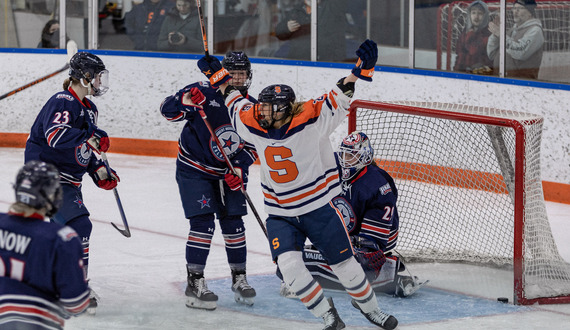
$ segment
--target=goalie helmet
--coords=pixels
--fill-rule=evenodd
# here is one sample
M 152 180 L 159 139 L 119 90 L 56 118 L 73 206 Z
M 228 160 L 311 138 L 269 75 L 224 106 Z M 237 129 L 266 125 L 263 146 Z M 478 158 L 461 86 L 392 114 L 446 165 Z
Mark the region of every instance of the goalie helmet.
M 230 83 L 244 94 L 244 92 L 246 93 L 250 86 L 252 81 L 252 76 L 251 63 L 248 57 L 244 52 L 240 51 L 236 51 L 234 52 L 228 52 L 222 61 L 222 65 L 226 70 L 231 71 L 245 71 L 246 76 L 244 81 L 242 85 L 234 85 L 231 80 Z
M 340 166 L 341 164 L 342 171 L 341 180 L 346 181 L 352 178 L 357 174 L 365 167 L 372 163 L 374 154 L 374 152 L 371 146 L 369 138 L 362 132 L 353 132 L 344 138 L 340 145 L 338 155 Z
M 106 93 L 109 88 L 108 79 L 108 72 L 102 60 L 96 55 L 86 52 L 78 52 L 70 59 L 69 66 L 70 64 L 69 74 L 70 76 L 79 80 L 83 83 L 81 79 L 85 79 L 88 83 L 88 86 L 83 85 L 86 87 L 90 86 L 93 90 L 93 96 L 100 96 Z
M 259 95 L 258 100 L 259 104 L 255 107 L 256 111 L 255 116 L 261 127 L 265 129 L 271 128 L 275 122 L 284 119 L 291 115 L 292 110 L 292 106 L 295 101 L 295 94 L 291 86 L 280 84 L 269 86 L 263 89 Z M 264 104 L 269 104 L 271 108 L 271 114 L 270 118 L 267 118 L 260 113 L 260 107 Z M 278 118 L 277 115 L 281 115 Z
M 45 209 L 47 217 L 50 217 L 57 212 L 61 204 L 62 198 L 62 189 L 59 181 L 60 179 L 59 173 L 56 167 L 50 164 L 35 160 L 26 163 L 19 171 L 16 177 L 16 181 L 13 187 L 15 191 L 16 202 L 25 204 L 35 209 Z

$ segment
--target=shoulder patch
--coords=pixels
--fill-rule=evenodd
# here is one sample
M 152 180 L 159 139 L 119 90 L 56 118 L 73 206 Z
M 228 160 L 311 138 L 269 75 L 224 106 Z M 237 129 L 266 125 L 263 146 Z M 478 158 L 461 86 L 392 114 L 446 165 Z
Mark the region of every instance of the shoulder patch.
M 65 99 L 69 101 L 73 101 L 74 99 L 71 95 L 63 94 L 58 94 L 56 97 L 56 99 L 61 99 L 61 98 Z
M 57 233 L 60 238 L 65 242 L 70 241 L 73 237 L 77 237 L 78 236 L 76 232 L 70 227 L 66 226 L 62 227 Z

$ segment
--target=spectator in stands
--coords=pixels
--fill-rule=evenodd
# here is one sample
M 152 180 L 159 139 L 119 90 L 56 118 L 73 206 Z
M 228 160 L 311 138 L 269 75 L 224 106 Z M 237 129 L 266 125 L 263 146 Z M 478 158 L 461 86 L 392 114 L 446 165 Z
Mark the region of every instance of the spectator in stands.
M 135 50 L 157 50 L 157 43 L 159 34 L 167 13 L 172 6 L 172 2 L 168 0 L 144 0 L 143 2 L 133 7 L 125 16 L 125 25 L 127 34 L 133 41 L 135 46 Z
M 347 30 L 346 15 L 347 2 L 342 0 L 318 0 L 317 39 L 317 60 L 322 61 L 343 61 L 346 57 L 346 46 L 345 31 Z M 276 35 L 279 40 L 288 40 L 284 48 L 277 51 L 276 56 L 282 56 L 287 58 L 309 60 L 310 58 L 311 34 L 311 0 L 300 0 L 297 5 L 287 10 L 283 13 L 282 18 L 276 27 Z
M 41 39 L 37 47 L 40 48 L 59 48 L 59 31 L 60 25 L 58 20 L 52 19 L 47 22 L 42 30 Z
M 538 79 L 538 75 L 543 53 L 544 36 L 541 22 L 535 16 L 535 10 L 537 5 L 535 0 L 516 0 L 513 6 L 513 14 L 514 24 L 512 28 L 507 31 L 505 47 L 506 54 L 505 65 L 505 76 L 534 79 Z M 489 31 L 493 34 L 488 38 L 487 52 L 490 59 L 494 60 L 494 74 L 498 74 L 499 60 L 500 31 L 498 17 L 489 23 Z
M 484 74 L 491 74 L 493 65 L 492 61 L 487 54 L 487 44 L 490 33 L 488 28 L 489 20 L 489 12 L 487 4 L 478 0 L 473 2 L 468 6 L 467 11 L 465 28 L 459 36 L 456 46 L 456 51 L 457 55 L 455 64 L 453 70 L 471 73 Z
M 162 25 L 158 39 L 157 50 L 166 51 L 194 53 L 199 53 L 203 51 L 203 39 L 202 41 L 200 22 L 197 13 L 196 6 L 189 0 L 177 0 L 176 5 L 167 15 Z

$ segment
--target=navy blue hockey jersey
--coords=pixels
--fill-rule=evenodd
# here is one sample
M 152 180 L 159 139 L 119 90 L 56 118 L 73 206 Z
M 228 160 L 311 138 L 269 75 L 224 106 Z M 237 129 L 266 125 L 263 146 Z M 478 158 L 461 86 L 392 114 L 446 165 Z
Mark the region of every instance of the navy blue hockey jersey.
M 167 97 L 161 105 L 161 113 L 168 120 L 174 122 L 186 120 L 178 142 L 179 146 L 177 165 L 178 169 L 201 172 L 205 178 L 216 179 L 222 178 L 224 174 L 229 171 L 222 155 L 203 120 L 197 111 L 186 111 L 181 102 L 183 94 L 189 92 L 192 88 L 197 87 L 203 93 L 206 98 L 203 109 L 212 128 L 233 165 L 244 170 L 244 181 L 246 181 L 247 169 L 258 158 L 253 145 L 245 142 L 237 133 L 231 124 L 227 109 L 222 95 L 218 90 L 211 87 L 208 82 L 196 82 L 185 87 L 173 95 Z M 248 95 L 248 99 L 257 104 L 257 101 L 252 97 Z
M 84 97 L 83 103 L 71 89 L 57 93 L 50 98 L 41 110 L 32 126 L 25 150 L 25 162 L 32 160 L 39 160 L 53 164 L 57 167 L 63 179 L 78 186 L 81 182 L 83 176 L 90 168 L 95 166 L 96 157 L 92 157 L 93 151 L 87 146 L 86 141 L 89 137 L 87 130 L 89 123 L 96 125 L 97 121 L 98 111 L 94 103 Z
M 11 214 L 0 213 L 0 328 L 5 329 L 18 328 L 18 324 L 24 328 L 45 329 L 63 329 L 65 318 L 82 312 L 88 307 L 90 291 L 86 282 L 82 262 L 82 248 L 76 233 L 71 228 L 48 222 L 42 219 Z
M 399 218 L 396 205 L 397 197 L 397 189 L 391 176 L 385 171 L 374 164 L 371 164 L 363 169 L 358 175 L 347 182 L 343 182 L 343 190 L 341 194 L 333 199 L 333 203 L 341 212 L 350 235 L 358 235 L 376 243 L 379 249 L 385 252 L 391 250 L 396 246 L 399 229 Z

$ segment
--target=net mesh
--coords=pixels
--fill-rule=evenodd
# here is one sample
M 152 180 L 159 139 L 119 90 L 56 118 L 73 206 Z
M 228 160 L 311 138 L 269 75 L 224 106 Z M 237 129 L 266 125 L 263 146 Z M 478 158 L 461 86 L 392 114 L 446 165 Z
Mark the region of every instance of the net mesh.
M 504 127 L 482 124 L 481 119 L 487 117 L 514 119 L 522 125 L 525 141 L 523 162 L 524 172 L 524 210 L 523 214 L 524 231 L 523 272 L 524 296 L 529 299 L 570 294 L 570 266 L 560 257 L 553 238 L 545 209 L 540 174 L 540 151 L 542 118 L 537 115 L 491 108 L 439 103 L 401 102 L 388 102 L 392 104 L 414 107 L 415 114 L 392 112 L 388 103 L 373 103 L 379 106 L 358 107 L 356 115 L 356 129 L 364 132 L 369 136 L 378 163 L 394 177 L 399 189 L 398 207 L 401 218 L 398 250 L 407 260 L 465 262 L 512 268 L 515 225 L 515 166 L 516 130 L 512 127 Z M 421 113 L 428 113 L 430 108 L 460 114 L 461 120 L 435 118 Z

